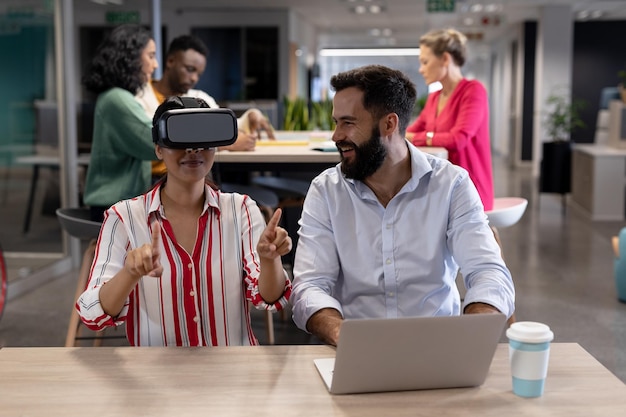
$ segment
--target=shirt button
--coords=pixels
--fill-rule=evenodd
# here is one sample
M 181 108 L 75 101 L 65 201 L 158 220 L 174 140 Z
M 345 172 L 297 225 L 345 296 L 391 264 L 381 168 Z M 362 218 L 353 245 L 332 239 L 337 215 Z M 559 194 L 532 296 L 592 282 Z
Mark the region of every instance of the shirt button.
M 386 264 L 389 264 L 387 265 L 391 264 L 391 259 L 389 258 L 386 259 Z
M 391 224 L 387 224 L 386 226 L 386 230 L 387 228 L 388 230 L 392 228 L 392 225 Z
M 193 321 L 197 323 L 199 322 L 199 316 L 198 318 L 197 316 L 193 318 Z
M 191 263 L 188 264 L 188 269 L 192 269 L 193 268 L 193 264 Z
M 195 296 L 195 291 L 190 291 L 189 295 L 193 297 Z
M 390 297 L 394 297 L 395 294 L 393 292 L 389 292 L 388 295 Z

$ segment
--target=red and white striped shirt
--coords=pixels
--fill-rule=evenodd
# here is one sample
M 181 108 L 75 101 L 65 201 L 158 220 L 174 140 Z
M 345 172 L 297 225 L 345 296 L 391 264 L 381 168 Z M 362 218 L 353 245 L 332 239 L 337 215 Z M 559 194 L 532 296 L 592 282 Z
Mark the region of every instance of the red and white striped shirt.
M 286 306 L 291 292 L 291 283 L 285 273 L 285 289 L 282 297 L 274 304 L 266 304 L 259 293 L 258 282 L 260 267 L 256 246 L 265 226 L 265 222 L 255 202 L 247 196 L 234 193 L 223 193 L 206 186 L 204 210 L 198 221 L 196 243 L 192 255 L 176 242 L 171 226 L 164 213 L 160 198 L 161 185 L 157 186 L 144 195 L 117 203 L 106 212 L 99 238 L 87 288 L 77 301 L 76 307 L 83 322 L 92 330 L 99 330 L 125 322 L 128 341 L 135 346 L 192 346 L 257 345 L 258 341 L 252 331 L 249 312 L 249 301 L 258 309 L 280 310 Z M 151 241 L 151 227 L 161 226 L 160 258 L 164 271 L 160 278 L 143 276 L 130 295 L 118 317 L 112 317 L 104 312 L 99 300 L 99 292 L 102 286 L 123 268 L 128 251 Z

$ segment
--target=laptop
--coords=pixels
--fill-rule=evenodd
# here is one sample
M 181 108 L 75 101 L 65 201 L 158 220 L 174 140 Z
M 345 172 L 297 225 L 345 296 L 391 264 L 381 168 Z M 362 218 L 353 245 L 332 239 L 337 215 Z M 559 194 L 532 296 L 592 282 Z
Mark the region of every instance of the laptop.
M 388 319 L 356 319 L 343 321 L 335 358 L 314 359 L 314 364 L 331 394 L 338 394 L 469 387 L 481 385 L 485 380 L 498 343 L 503 333 L 506 318 L 505 314 L 472 314 L 457 316 L 423 317 Z

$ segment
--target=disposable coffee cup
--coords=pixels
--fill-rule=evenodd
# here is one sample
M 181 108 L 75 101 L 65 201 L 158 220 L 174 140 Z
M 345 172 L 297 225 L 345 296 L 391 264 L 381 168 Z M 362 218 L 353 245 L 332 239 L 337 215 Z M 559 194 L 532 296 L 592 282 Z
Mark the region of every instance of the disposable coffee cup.
M 509 354 L 513 391 L 516 395 L 529 398 L 543 396 L 548 367 L 550 344 L 554 337 L 553 333 L 547 325 L 536 322 L 525 321 L 513 323 L 507 330 L 506 334 L 509 340 Z

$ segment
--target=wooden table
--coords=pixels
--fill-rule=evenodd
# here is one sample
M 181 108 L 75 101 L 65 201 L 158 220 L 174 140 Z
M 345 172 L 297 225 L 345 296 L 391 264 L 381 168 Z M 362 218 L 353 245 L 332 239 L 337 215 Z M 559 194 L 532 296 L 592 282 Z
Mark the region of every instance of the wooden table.
M 322 171 L 335 165 L 340 162 L 340 154 L 336 151 L 322 151 L 311 149 L 321 144 L 299 140 L 298 141 L 283 139 L 275 141 L 262 141 L 258 143 L 254 151 L 225 151 L 217 152 L 215 156 L 215 164 L 213 170 L 213 178 L 219 183 L 232 181 L 242 183 L 249 181 L 249 175 L 253 172 L 271 172 L 276 176 L 291 176 L 291 173 L 297 173 L 297 178 L 309 182 Z M 448 154 L 446 148 L 432 147 L 419 147 L 423 151 L 447 159 Z
M 311 149 L 316 144 L 309 144 L 304 141 L 292 141 L 293 145 L 288 144 L 289 140 L 282 140 L 275 144 L 268 141 L 259 142 L 254 151 L 222 151 L 216 153 L 215 160 L 219 165 L 226 164 L 231 168 L 235 165 L 240 169 L 248 169 L 253 166 L 256 171 L 309 171 L 320 172 L 324 169 L 336 165 L 340 160 L 339 152 L 324 152 Z M 446 148 L 434 147 L 418 147 L 424 152 L 447 159 L 448 154 Z
M 582 416 L 623 417 L 626 412 L 626 386 L 579 345 L 555 343 L 552 347 L 548 376 L 544 396 L 532 399 L 518 397 L 512 393 L 506 343 L 499 345 L 487 379 L 483 386 L 475 388 L 434 390 L 334 396 L 328 393 L 313 364 L 313 358 L 334 356 L 334 350 L 327 346 L 283 346 L 196 348 L 143 348 L 121 347 L 80 348 L 0 348 L 0 414 L 8 416 L 26 415 L 39 416 L 247 416 L 434 416 Z

